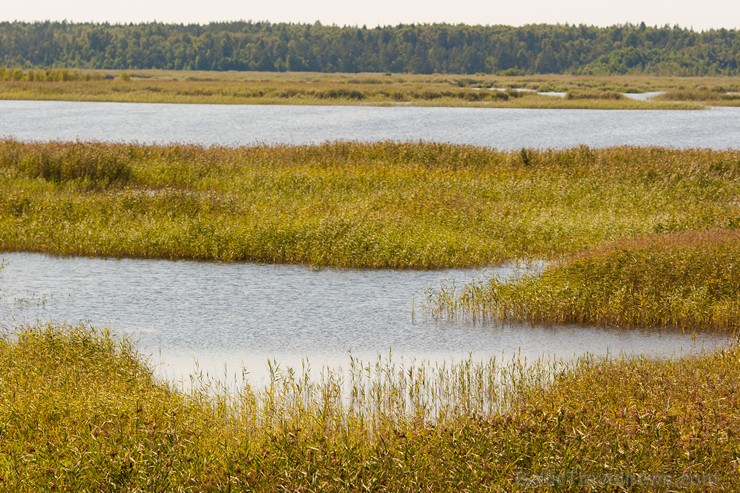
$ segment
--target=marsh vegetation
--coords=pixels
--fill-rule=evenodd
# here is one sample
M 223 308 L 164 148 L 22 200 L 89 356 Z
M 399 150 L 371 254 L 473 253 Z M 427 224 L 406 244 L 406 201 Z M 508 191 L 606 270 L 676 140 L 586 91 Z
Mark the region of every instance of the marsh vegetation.
M 737 436 L 740 431 L 736 386 L 740 371 L 737 346 L 708 355 L 672 360 L 584 358 L 570 365 L 542 362 L 463 363 L 442 369 L 425 366 L 399 367 L 386 360 L 373 363 L 351 362 L 351 378 L 325 371 L 319 382 L 276 369 L 269 385 L 261 389 L 246 386 L 235 394 L 226 393 L 213 381 L 197 379 L 192 390 L 183 393 L 154 378 L 151 369 L 128 342 L 86 327 L 26 327 L 0 340 L 0 417 L 4 439 L 0 443 L 0 480 L 8 490 L 114 490 L 240 491 L 382 489 L 454 491 L 550 489 L 576 489 L 590 491 L 639 485 L 651 490 L 738 488 Z
M 583 147 L 558 151 L 521 150 L 506 152 L 468 146 L 415 143 L 330 143 L 313 146 L 258 146 L 238 148 L 81 143 L 36 144 L 2 140 L 0 152 L 0 250 L 41 252 L 74 255 L 294 263 L 322 266 L 404 268 L 480 267 L 512 259 L 554 258 L 608 241 L 664 232 L 738 227 L 738 151 L 613 148 L 601 150 Z
M 692 331 L 701 330 L 734 331 L 740 327 L 740 233 L 736 229 L 686 232 L 654 235 L 604 244 L 568 257 L 549 266 L 541 273 L 529 274 L 515 280 L 501 281 L 496 279 L 468 285 L 458 294 L 444 289 L 432 295 L 431 306 L 436 316 L 464 316 L 481 319 L 491 318 L 554 324 L 572 323 L 632 327 L 673 327 Z
M 540 275 L 478 284 L 441 297 L 437 315 L 566 322 L 737 333 L 739 316 L 738 151 L 631 148 L 499 151 L 468 146 L 414 143 L 330 143 L 312 146 L 257 146 L 238 148 L 85 143 L 29 143 L 0 141 L 0 251 L 35 251 L 59 254 L 299 263 L 321 266 L 420 268 L 486 265 L 509 259 L 548 259 L 551 263 Z M 155 378 L 152 368 L 127 339 L 84 326 L 45 325 L 13 328 L 0 341 L 0 481 L 5 489 L 238 491 L 384 489 L 400 490 L 653 489 L 740 489 L 737 438 L 740 434 L 738 342 L 716 352 L 670 360 L 584 357 L 575 362 L 467 361 L 447 366 L 349 360 L 348 372 L 319 371 L 321 377 L 275 367 L 267 386 L 226 391 L 219 382 L 195 374 L 187 391 Z
M 694 109 L 710 105 L 737 106 L 740 102 L 740 86 L 736 79 L 726 77 L 574 76 L 552 75 L 514 76 L 475 75 L 354 74 L 176 71 L 141 70 L 117 71 L 56 69 L 26 69 L 0 68 L 0 99 L 140 102 L 157 103 L 364 105 L 387 106 L 395 105 L 538 108 L 649 109 Z M 666 92 L 661 98 L 641 101 L 620 97 L 623 93 Z M 538 93 L 561 92 L 569 94 L 567 98 L 553 98 Z

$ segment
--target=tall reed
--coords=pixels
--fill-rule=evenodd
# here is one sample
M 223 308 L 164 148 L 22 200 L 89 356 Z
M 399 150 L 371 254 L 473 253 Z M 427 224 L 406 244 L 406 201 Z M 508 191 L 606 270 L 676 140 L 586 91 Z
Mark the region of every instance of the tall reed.
M 100 256 L 247 261 L 353 267 L 421 268 L 480 266 L 518 258 L 553 258 L 605 242 L 652 233 L 711 228 L 737 228 L 739 151 L 679 150 L 652 148 L 569 149 L 558 151 L 527 149 L 511 152 L 446 144 L 385 142 L 371 144 L 339 142 L 310 146 L 256 146 L 239 148 L 86 143 L 33 144 L 7 140 L 0 142 L 0 250 Z
M 399 491 L 452 491 L 545 489 L 620 490 L 659 478 L 664 484 L 656 489 L 735 490 L 738 486 L 736 437 L 740 432 L 740 404 L 736 390 L 740 369 L 737 344 L 713 354 L 666 361 L 643 359 L 598 360 L 586 357 L 572 364 L 475 363 L 465 362 L 442 368 L 422 365 L 398 366 L 384 359 L 374 363 L 350 362 L 350 376 L 325 371 L 319 381 L 275 367 L 265 388 L 246 387 L 235 393 L 227 394 L 217 382 L 195 376 L 193 389 L 184 393 L 158 380 L 128 341 L 88 327 L 22 327 L 0 339 L 0 482 L 6 491 L 293 491 L 377 489 Z M 509 404 L 489 408 L 487 402 L 503 400 Z
M 740 233 L 736 230 L 710 230 L 654 235 L 601 245 L 552 264 L 541 273 L 530 274 L 514 280 L 493 280 L 467 286 L 458 293 L 443 290 L 431 295 L 431 310 L 438 316 L 465 316 L 550 323 L 574 323 L 634 327 L 673 327 L 689 330 L 737 331 L 740 326 Z

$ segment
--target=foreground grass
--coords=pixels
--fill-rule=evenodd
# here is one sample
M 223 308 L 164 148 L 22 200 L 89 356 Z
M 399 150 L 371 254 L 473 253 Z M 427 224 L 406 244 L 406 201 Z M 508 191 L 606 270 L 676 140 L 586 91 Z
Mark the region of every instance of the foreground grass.
M 653 233 L 714 228 L 737 229 L 740 218 L 737 201 L 740 151 L 680 150 L 623 147 L 598 150 L 582 147 L 559 151 L 522 150 L 508 153 L 468 146 L 415 143 L 331 143 L 314 146 L 263 146 L 236 148 L 69 143 L 34 144 L 0 140 L 0 250 L 74 255 L 268 262 L 353 267 L 424 268 L 480 266 L 518 258 L 554 258 L 608 241 Z
M 433 300 L 436 315 L 523 320 L 539 323 L 576 323 L 619 326 L 668 326 L 691 330 L 737 331 L 740 327 L 740 233 L 736 230 L 714 230 L 655 235 L 632 240 L 623 240 L 596 247 L 552 265 L 541 273 L 528 275 L 516 280 L 493 280 L 468 286 L 458 295 L 442 289 Z
M 279 73 L 170 71 L 145 70 L 141 71 L 83 71 L 62 69 L 38 70 L 4 69 L 0 67 L 0 99 L 140 102 L 159 103 L 262 104 L 460 106 L 530 108 L 647 109 L 695 109 L 710 105 L 737 105 L 740 100 L 740 81 L 730 77 L 692 77 L 688 78 L 620 76 L 607 77 L 589 76 L 526 76 L 518 77 L 483 75 L 469 76 L 447 75 Z M 655 92 L 668 91 L 671 96 L 649 101 L 636 101 L 622 97 L 623 93 Z M 568 99 L 541 95 L 536 92 L 557 92 L 570 93 Z
M 343 388 L 339 374 L 324 374 L 322 381 L 310 383 L 299 375 L 278 372 L 265 389 L 246 388 L 231 396 L 201 381 L 190 393 L 179 392 L 156 380 L 128 342 L 89 328 L 47 326 L 21 329 L 0 340 L 0 486 L 6 491 L 241 491 L 394 490 L 398 491 L 553 490 L 737 490 L 740 486 L 740 399 L 735 387 L 740 376 L 740 353 L 737 345 L 714 354 L 671 361 L 582 359 L 573 366 L 463 363 L 434 373 L 423 367 L 397 368 L 384 363 L 356 367 Z M 506 406 L 490 407 L 478 404 L 492 399 Z

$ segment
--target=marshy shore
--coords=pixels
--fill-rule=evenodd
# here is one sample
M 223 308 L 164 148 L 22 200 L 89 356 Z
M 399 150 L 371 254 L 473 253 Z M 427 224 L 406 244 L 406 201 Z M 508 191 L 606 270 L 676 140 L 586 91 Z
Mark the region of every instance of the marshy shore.
M 302 72 L 219 72 L 140 70 L 127 71 L 60 69 L 22 69 L 0 66 L 0 100 L 43 100 L 223 104 L 351 105 L 384 106 L 442 106 L 512 108 L 592 109 L 700 109 L 709 106 L 740 106 L 740 87 L 736 78 L 724 77 L 588 76 L 550 75 L 515 76 L 438 74 L 430 75 L 368 73 L 358 74 L 333 74 Z M 628 97 L 645 93 L 659 95 L 642 101 Z
M 509 259 L 549 259 L 550 265 L 541 273 L 515 280 L 478 283 L 434 300 L 438 316 L 467 316 L 634 327 L 737 333 L 740 317 L 738 176 L 740 151 L 633 148 L 498 151 L 467 146 L 413 143 L 330 143 L 313 146 L 257 146 L 238 148 L 86 143 L 29 143 L 0 141 L 0 251 L 31 251 L 71 255 L 297 263 L 319 266 L 424 269 L 494 264 Z M 318 381 L 290 371 L 275 371 L 267 385 L 227 392 L 218 382 L 195 375 L 188 391 L 159 379 L 131 341 L 103 329 L 51 324 L 8 328 L 0 341 L 0 488 L 12 491 L 65 490 L 126 491 L 423 490 L 427 491 L 530 490 L 739 490 L 740 350 L 737 341 L 715 352 L 672 359 L 582 357 L 575 362 L 469 361 L 445 367 L 350 361 L 349 374 L 324 373 Z

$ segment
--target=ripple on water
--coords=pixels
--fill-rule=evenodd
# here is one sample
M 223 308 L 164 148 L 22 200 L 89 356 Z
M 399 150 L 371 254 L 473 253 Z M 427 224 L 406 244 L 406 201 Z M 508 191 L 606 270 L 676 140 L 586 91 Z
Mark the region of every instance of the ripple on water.
M 0 323 L 6 327 L 43 320 L 111 327 L 114 333 L 132 335 L 142 353 L 150 355 L 161 373 L 178 381 L 199 368 L 217 376 L 246 367 L 255 379 L 264 378 L 267 359 L 276 360 L 284 366 L 299 366 L 306 357 L 314 367 L 347 365 L 349 354 L 371 361 L 390 352 L 399 360 L 459 361 L 468 357 L 480 360 L 495 356 L 505 359 L 517 354 L 530 358 L 553 356 L 568 358 L 587 353 L 598 355 L 638 354 L 669 357 L 717 347 L 729 339 L 700 333 L 693 341 L 691 335 L 672 331 L 607 329 L 575 326 L 542 327 L 523 324 L 473 324 L 467 321 L 437 321 L 423 315 L 420 305 L 427 290 L 446 282 L 461 285 L 474 279 L 514 275 L 514 265 L 478 270 L 410 271 L 327 269 L 315 270 L 298 266 L 177 261 L 59 257 L 21 253 L 2 254 L 8 263 L 0 275 Z

